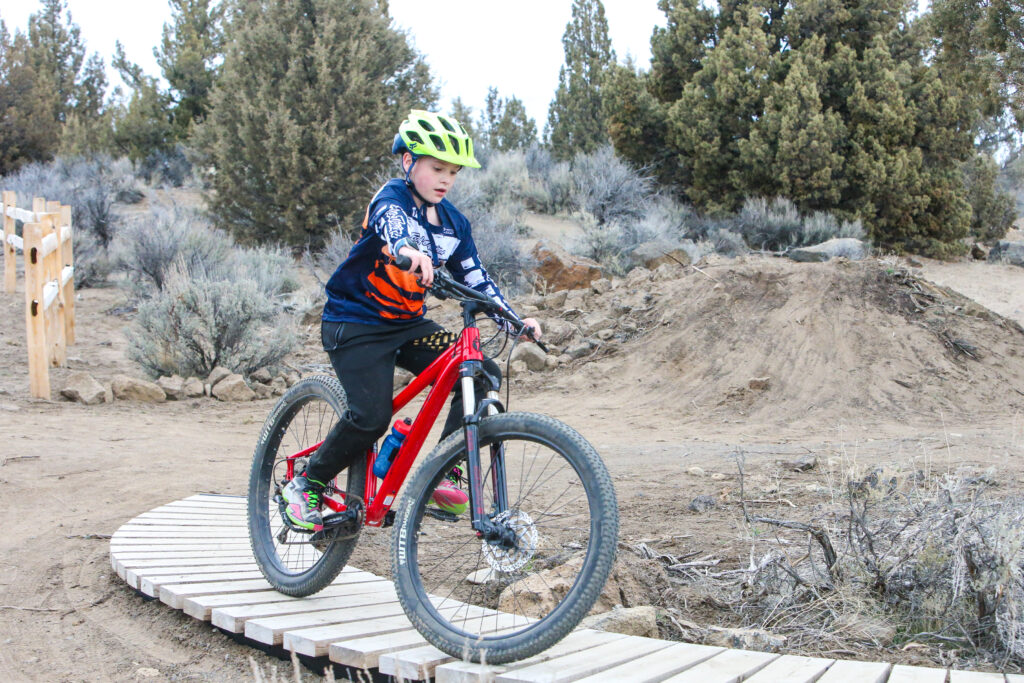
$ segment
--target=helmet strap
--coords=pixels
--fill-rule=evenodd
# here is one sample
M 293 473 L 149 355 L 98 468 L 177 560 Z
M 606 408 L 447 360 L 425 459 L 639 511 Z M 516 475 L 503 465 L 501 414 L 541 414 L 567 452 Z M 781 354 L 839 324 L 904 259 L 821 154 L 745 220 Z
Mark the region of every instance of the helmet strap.
M 433 207 L 435 204 L 425 199 L 418 191 L 411 180 L 410 175 L 415 163 L 419 160 L 419 155 L 409 153 L 413 161 L 405 171 L 405 183 L 417 199 L 418 198 L 424 204 L 425 208 Z

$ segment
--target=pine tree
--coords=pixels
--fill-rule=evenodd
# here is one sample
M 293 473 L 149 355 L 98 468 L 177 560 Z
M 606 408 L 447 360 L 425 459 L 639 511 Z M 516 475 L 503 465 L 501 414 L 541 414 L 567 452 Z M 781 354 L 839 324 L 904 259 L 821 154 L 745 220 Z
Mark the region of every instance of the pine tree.
M 57 95 L 54 116 L 58 121 L 64 121 L 69 111 L 73 109 L 76 101 L 78 77 L 85 60 L 85 48 L 80 35 L 80 29 L 72 20 L 70 12 L 66 12 L 66 0 L 41 0 L 42 10 L 29 16 L 28 36 L 30 48 L 29 53 L 33 68 L 53 83 Z
M 173 16 L 171 24 L 164 24 L 161 47 L 153 50 L 158 64 L 169 85 L 173 102 L 173 119 L 179 138 L 186 137 L 192 124 L 202 121 L 208 113 L 210 93 L 217 75 L 217 64 L 223 53 L 224 44 L 223 25 L 226 3 L 211 4 L 211 0 L 169 0 Z
M 13 172 L 27 162 L 49 160 L 57 148 L 59 125 L 53 114 L 56 106 L 56 91 L 44 75 L 37 73 L 29 62 L 27 54 L 28 46 L 26 38 L 21 34 L 10 35 L 4 22 L 0 19 L 0 176 Z
M 535 120 L 529 117 L 522 102 L 517 97 L 503 98 L 499 96 L 497 88 L 490 87 L 479 124 L 480 130 L 479 134 L 480 140 L 489 150 L 508 151 L 527 147 L 537 141 L 537 130 Z
M 248 0 L 238 4 L 227 31 L 229 42 L 222 70 L 211 96 L 211 110 L 193 135 L 213 172 L 210 209 L 217 222 L 245 242 L 284 242 L 294 246 L 317 245 L 335 228 L 357 230 L 372 190 L 372 179 L 388 159 L 395 130 L 411 108 L 433 108 L 436 98 L 425 63 L 410 46 L 405 35 L 392 28 L 384 0 L 299 0 L 283 3 L 272 0 Z
M 548 119 L 545 129 L 545 138 L 557 158 L 568 159 L 579 153 L 589 153 L 609 142 L 602 104 L 602 84 L 606 73 L 615 62 L 615 54 L 610 42 L 603 4 L 600 0 L 573 0 L 571 21 L 567 24 L 562 40 L 566 60 L 559 73 L 559 83 L 549 108 Z
M 140 66 L 128 60 L 122 44 L 118 41 L 115 46 L 114 66 L 131 91 L 128 101 L 124 103 L 114 117 L 113 145 L 120 153 L 127 156 L 136 165 L 156 153 L 167 153 L 174 145 L 178 137 L 178 131 L 174 128 L 172 107 L 169 95 L 161 90 L 155 77 L 146 76 Z
M 472 121 L 473 115 L 473 109 L 463 102 L 461 98 L 457 97 L 452 103 L 451 112 L 452 117 L 456 119 L 466 130 L 472 138 L 476 138 L 476 128 Z

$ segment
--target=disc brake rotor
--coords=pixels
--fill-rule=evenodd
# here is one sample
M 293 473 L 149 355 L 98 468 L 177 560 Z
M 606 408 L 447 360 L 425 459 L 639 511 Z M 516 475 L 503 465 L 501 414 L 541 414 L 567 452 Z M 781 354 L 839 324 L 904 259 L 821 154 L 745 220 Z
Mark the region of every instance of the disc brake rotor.
M 488 564 L 493 570 L 505 573 L 511 573 L 517 571 L 533 558 L 537 548 L 538 538 L 536 527 L 528 513 L 521 510 L 506 510 L 493 518 L 493 523 L 505 525 L 515 533 L 515 548 L 503 548 L 483 541 L 483 554 Z

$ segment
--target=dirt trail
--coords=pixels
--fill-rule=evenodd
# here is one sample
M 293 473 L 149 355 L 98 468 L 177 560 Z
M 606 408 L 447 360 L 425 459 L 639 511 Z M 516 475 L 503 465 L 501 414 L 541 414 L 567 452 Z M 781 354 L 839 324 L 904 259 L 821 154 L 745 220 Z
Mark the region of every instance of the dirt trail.
M 884 264 L 800 265 L 774 259 L 750 259 L 623 282 L 605 296 L 586 295 L 578 313 L 541 310 L 535 316 L 580 327 L 584 317 L 605 312 L 619 331 L 590 355 L 553 373 L 529 375 L 513 385 L 512 408 L 549 412 L 579 429 L 599 447 L 616 479 L 623 516 L 623 541 L 680 535 L 678 551 L 711 551 L 743 561 L 746 550 L 735 500 L 735 451 L 743 449 L 753 490 L 822 483 L 835 468 L 873 464 L 995 467 L 1008 490 L 1019 490 L 1024 479 L 1024 380 L 1023 335 L 1015 326 L 951 292 L 924 286 L 923 291 Z M 243 494 L 253 442 L 272 401 L 230 405 L 208 400 L 150 405 L 123 402 L 91 407 L 27 397 L 22 291 L 13 296 L 0 296 L 0 497 L 6 527 L 0 545 L 0 680 L 238 680 L 250 677 L 249 656 L 267 664 L 271 660 L 158 603 L 144 601 L 110 571 L 105 537 L 131 517 L 155 506 L 199 492 Z M 69 368 L 52 372 L 55 398 L 69 371 L 85 369 L 104 382 L 118 372 L 138 373 L 123 355 L 125 317 L 106 313 L 125 303 L 118 289 L 85 290 L 78 305 L 78 343 L 70 350 Z M 1000 286 L 992 309 L 1009 316 L 1023 305 L 1024 287 L 1004 292 L 1002 284 L 1017 271 L 966 263 L 956 288 L 984 303 L 988 284 Z M 387 531 L 366 534 L 353 563 L 373 571 L 386 572 Z M 811 452 L 830 464 L 808 475 L 785 474 L 777 462 Z M 696 514 L 686 508 L 697 495 L 710 495 L 726 502 L 713 514 Z M 325 362 L 310 329 L 307 347 L 296 357 L 300 363 Z M 975 349 L 977 360 L 957 353 L 946 338 Z

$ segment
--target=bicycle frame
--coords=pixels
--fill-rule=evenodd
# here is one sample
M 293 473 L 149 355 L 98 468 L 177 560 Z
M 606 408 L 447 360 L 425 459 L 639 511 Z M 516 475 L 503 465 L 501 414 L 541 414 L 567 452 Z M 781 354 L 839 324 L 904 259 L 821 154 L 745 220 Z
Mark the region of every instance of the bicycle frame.
M 395 397 L 392 403 L 392 415 L 396 414 L 425 389 L 431 387 L 407 435 L 396 454 L 386 476 L 379 484 L 371 471 L 375 455 L 373 449 L 367 452 L 365 465 L 367 472 L 364 499 L 367 503 L 364 523 L 368 526 L 381 526 L 440 412 L 460 377 L 466 381 L 463 387 L 466 416 L 471 415 L 476 402 L 473 398 L 472 372 L 464 372 L 463 365 L 473 361 L 483 361 L 479 331 L 475 324 L 466 324 L 455 344 L 445 351 Z M 470 481 L 474 484 L 470 493 L 474 523 L 483 516 L 480 465 L 476 442 L 476 425 L 467 423 L 464 427 L 470 454 L 478 457 L 469 457 Z M 294 465 L 297 459 L 311 455 L 320 445 L 322 441 L 287 457 L 287 477 L 294 477 Z M 347 508 L 344 503 L 329 496 L 323 496 L 324 504 L 338 513 Z M 472 321 L 472 310 L 464 310 L 464 319 Z

